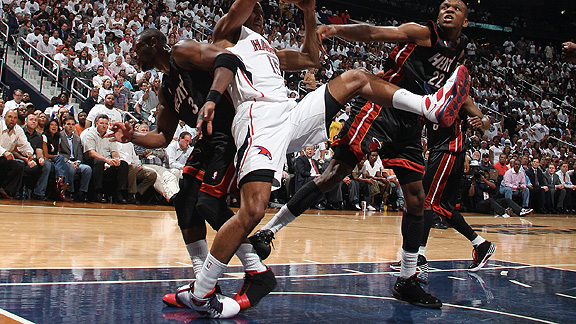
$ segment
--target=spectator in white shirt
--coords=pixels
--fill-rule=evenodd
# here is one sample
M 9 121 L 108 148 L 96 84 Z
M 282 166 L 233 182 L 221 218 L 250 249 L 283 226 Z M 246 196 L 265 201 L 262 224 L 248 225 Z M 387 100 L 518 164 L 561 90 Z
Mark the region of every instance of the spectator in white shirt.
M 174 141 L 167 146 L 166 151 L 166 164 L 168 168 L 182 171 L 193 149 L 190 145 L 192 141 L 192 137 L 190 133 L 184 132 L 180 134 L 178 141 Z M 178 178 L 181 178 L 181 173 L 180 171 Z
M 5 115 L 3 121 L 0 121 L 0 196 L 7 198 L 16 196 L 21 187 L 23 174 L 25 165 L 20 161 L 15 160 L 15 156 L 16 152 L 20 152 L 24 157 L 25 162 L 31 169 L 37 164 L 34 160 L 33 151 L 31 146 L 28 141 L 23 129 L 16 124 L 18 118 L 16 110 L 9 110 Z
M 127 203 L 139 204 L 139 200 L 149 187 L 155 183 L 157 178 L 157 174 L 154 170 L 143 168 L 139 159 L 135 152 L 133 143 L 130 142 L 126 143 L 118 143 L 119 146 L 118 151 L 121 160 L 125 161 L 129 165 L 128 180 L 128 194 Z M 139 197 L 136 197 L 138 193 Z

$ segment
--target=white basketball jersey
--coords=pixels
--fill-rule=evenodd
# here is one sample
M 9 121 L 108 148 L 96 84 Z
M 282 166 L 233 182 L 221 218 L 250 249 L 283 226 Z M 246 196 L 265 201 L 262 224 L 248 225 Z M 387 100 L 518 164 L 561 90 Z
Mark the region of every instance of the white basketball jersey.
M 240 67 L 237 72 L 234 80 L 229 87 L 229 92 L 235 107 L 246 101 L 259 101 L 278 102 L 289 101 L 288 94 L 288 90 L 285 85 L 280 69 L 280 63 L 273 47 L 269 44 L 267 40 L 259 34 L 246 27 L 242 26 L 241 34 L 238 41 L 235 46 L 226 49 L 238 56 L 244 64 L 244 67 Z

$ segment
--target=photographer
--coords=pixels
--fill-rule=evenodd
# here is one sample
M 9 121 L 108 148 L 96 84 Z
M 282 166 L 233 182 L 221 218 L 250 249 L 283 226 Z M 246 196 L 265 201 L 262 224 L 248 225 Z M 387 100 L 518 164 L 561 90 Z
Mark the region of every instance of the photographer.
M 469 191 L 469 196 L 472 197 L 477 212 L 488 214 L 495 213 L 497 218 L 499 216 L 506 218 L 512 216 L 512 212 L 518 215 L 523 216 L 529 213 L 521 208 L 519 205 L 509 198 L 504 198 L 496 199 L 492 198 L 492 194 L 496 188 L 496 184 L 491 180 L 489 180 L 485 171 L 480 169 L 475 171 L 474 175 L 472 179 L 472 184 Z

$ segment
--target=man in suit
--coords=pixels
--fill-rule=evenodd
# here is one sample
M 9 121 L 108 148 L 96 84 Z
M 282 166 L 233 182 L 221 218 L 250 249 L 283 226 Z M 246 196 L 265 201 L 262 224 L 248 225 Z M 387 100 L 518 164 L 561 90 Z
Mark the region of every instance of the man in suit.
M 80 177 L 80 187 L 76 197 L 76 201 L 84 202 L 88 202 L 88 191 L 90 182 L 92 175 L 92 169 L 89 165 L 83 164 L 83 149 L 80 137 L 74 133 L 75 125 L 75 120 L 71 115 L 63 120 L 64 130 L 61 131 L 60 138 L 61 138 L 59 152 L 65 159 L 67 163 L 67 179 L 72 179 L 69 182 L 68 192 L 74 194 L 75 189 L 74 178 L 77 173 Z
M 545 190 L 543 186 L 545 182 L 543 173 L 539 167 L 540 163 L 538 157 L 532 160 L 531 167 L 526 168 L 526 173 L 532 185 L 532 189 L 530 190 L 532 205 L 537 213 L 548 213 L 548 209 L 543 206 L 544 194 Z
M 295 165 L 295 190 L 297 191 L 307 183 L 311 181 L 316 177 L 320 176 L 321 172 L 321 166 L 318 160 L 314 159 L 313 156 L 315 152 L 315 146 L 307 146 L 304 150 L 304 154 L 299 156 L 296 160 Z M 316 209 L 326 209 L 322 204 L 323 198 L 316 205 Z
M 544 203 L 547 209 L 553 212 L 557 212 L 555 200 L 556 197 L 561 196 L 565 197 L 565 190 L 555 188 L 560 184 L 559 176 L 555 174 L 556 170 L 554 163 L 550 163 L 547 169 L 543 174 L 544 184 L 543 182 L 544 198 Z
M 568 163 L 563 162 L 560 167 L 560 169 L 555 173 L 558 177 L 558 181 L 555 185 L 557 190 L 562 190 L 558 200 L 558 207 L 562 213 L 572 213 L 574 212 L 572 204 L 573 200 L 574 192 L 576 188 L 572 183 L 568 171 L 569 168 Z

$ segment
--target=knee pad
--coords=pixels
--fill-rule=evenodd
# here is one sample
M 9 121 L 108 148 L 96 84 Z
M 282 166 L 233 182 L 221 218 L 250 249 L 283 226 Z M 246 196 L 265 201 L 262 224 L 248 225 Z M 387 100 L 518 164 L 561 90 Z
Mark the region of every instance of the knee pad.
M 211 227 L 215 230 L 218 231 L 224 223 L 234 215 L 234 212 L 227 206 L 225 197 L 217 198 L 203 192 L 199 192 L 198 197 L 198 201 L 196 205 L 196 210 L 199 215 L 208 222 Z
M 184 173 L 182 181 L 180 179 L 180 190 L 174 198 L 174 205 L 178 220 L 178 224 L 181 229 L 187 229 L 201 224 L 205 221 L 201 214 L 196 211 L 196 208 L 201 181 Z
M 402 223 L 401 228 L 402 228 L 403 244 L 403 249 L 409 252 L 418 252 L 420 244 L 421 244 L 424 230 L 424 220 L 423 216 L 419 216 L 411 214 L 404 212 L 402 219 Z

